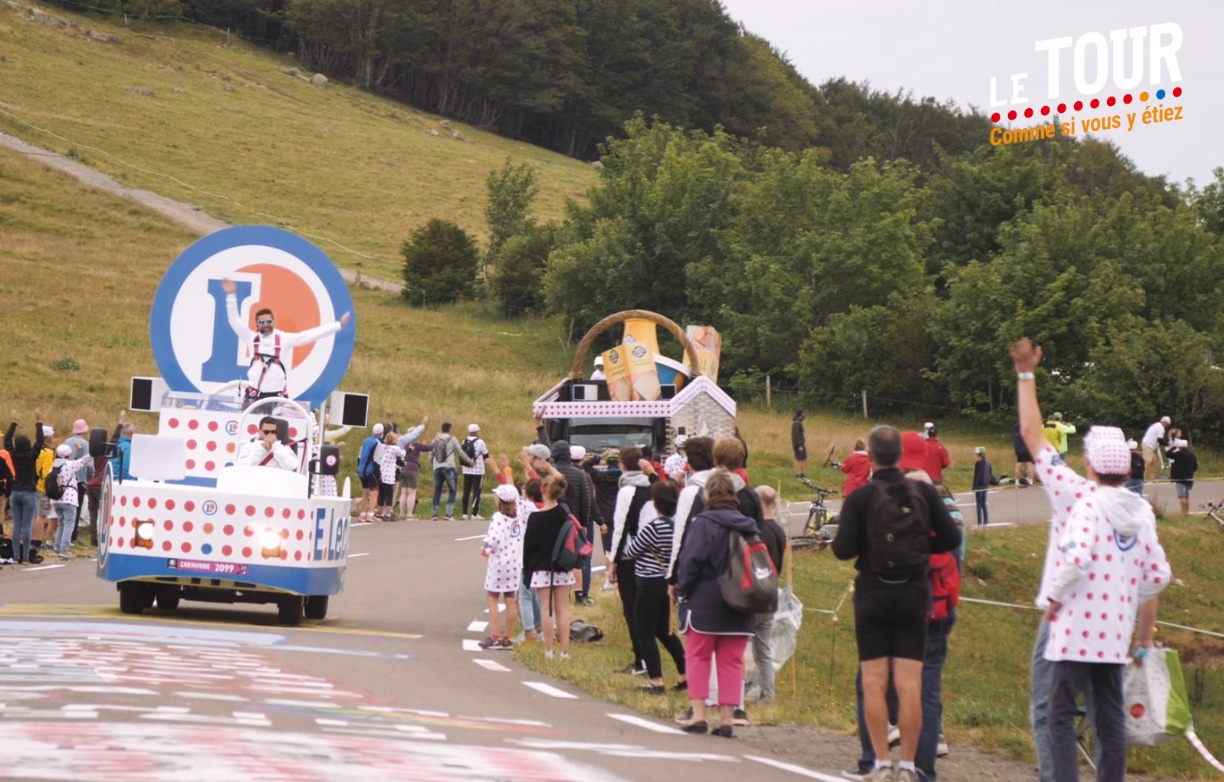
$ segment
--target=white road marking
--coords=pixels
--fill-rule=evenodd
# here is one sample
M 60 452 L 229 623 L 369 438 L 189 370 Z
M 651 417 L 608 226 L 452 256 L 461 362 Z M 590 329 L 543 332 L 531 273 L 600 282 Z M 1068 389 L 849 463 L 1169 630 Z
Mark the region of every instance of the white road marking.
M 590 569 L 592 573 L 599 572 L 606 570 L 606 566 L 594 566 Z
M 316 718 L 315 720 L 316 724 L 322 727 L 347 727 L 349 723 L 347 720 L 342 720 L 323 718 Z
M 323 727 L 324 732 L 331 734 L 341 734 L 365 737 L 377 737 L 397 739 L 412 739 L 446 741 L 446 735 L 438 733 L 406 733 L 401 731 L 373 729 L 364 726 L 351 728 L 341 727 Z
M 51 564 L 49 565 L 44 565 L 33 567 L 28 567 L 24 568 L 23 572 L 32 572 L 51 569 L 61 568 L 67 566 L 64 564 Z
M 502 672 L 509 672 L 510 669 L 493 660 L 483 659 L 475 659 L 474 662 L 484 668 L 488 670 Z
M 348 554 L 347 557 L 349 559 L 367 556 L 370 554 L 367 552 L 365 553 L 356 553 Z
M 542 682 L 523 682 L 524 685 L 537 691 L 555 698 L 568 699 L 578 699 L 578 696 L 572 694 L 565 691 Z
M 478 539 L 482 539 L 487 536 L 483 534 L 479 535 L 455 538 L 455 542 L 464 542 Z
M 744 755 L 745 759 L 749 760 L 790 772 L 803 777 L 811 779 L 822 780 L 822 782 L 841 782 L 843 778 L 839 776 L 834 776 L 813 771 L 796 765 L 758 756 Z
M 608 713 L 608 717 L 630 724 L 638 726 L 654 732 L 668 734 L 683 734 L 683 731 L 666 725 L 633 715 L 626 714 Z
M 469 625 L 467 629 L 468 632 L 484 632 L 490 624 L 486 621 L 473 620 Z
M 479 646 L 479 641 L 469 639 L 463 639 L 462 644 L 462 648 L 464 651 L 477 652 L 485 651 Z
M 504 603 L 498 603 L 498 609 L 499 613 L 503 612 L 507 609 Z M 489 610 L 487 608 L 483 610 L 483 613 L 488 614 Z
M 350 524 L 350 528 L 354 528 L 367 526 L 371 526 L 376 522 L 363 521 L 365 522 L 360 521 L 358 522 L 354 522 Z

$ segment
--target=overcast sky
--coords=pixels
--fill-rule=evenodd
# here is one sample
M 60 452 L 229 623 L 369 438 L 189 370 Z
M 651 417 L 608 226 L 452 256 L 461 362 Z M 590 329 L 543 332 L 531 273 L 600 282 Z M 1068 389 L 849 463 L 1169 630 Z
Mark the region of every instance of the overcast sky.
M 991 108 L 990 77 L 997 77 L 999 99 L 1010 99 L 1012 73 L 1028 73 L 1025 90 L 1030 103 L 1014 106 L 1022 112 L 1026 105 L 1038 111 L 1048 100 L 1048 55 L 1034 50 L 1036 41 L 1098 33 L 1108 39 L 1111 30 L 1177 23 L 1184 37 L 1176 56 L 1182 81 L 1173 83 L 1165 69 L 1161 88 L 1183 87 L 1184 94 L 1179 100 L 1166 95 L 1165 106 L 1183 105 L 1183 121 L 1142 126 L 1139 118 L 1129 133 L 1123 115 L 1123 128 L 1094 134 L 1114 142 L 1144 173 L 1167 175 L 1179 182 L 1192 176 L 1200 186 L 1211 181 L 1213 168 L 1224 165 L 1224 2 L 1217 0 L 1007 0 L 722 0 L 729 14 L 751 31 L 769 40 L 814 84 L 839 76 L 890 92 L 901 88 L 982 111 L 1006 113 L 1011 106 Z M 1068 102 L 1093 97 L 1077 91 L 1073 78 L 1073 49 L 1061 52 L 1060 97 Z M 1158 89 L 1150 84 L 1149 35 L 1143 46 L 1143 79 L 1130 92 Z M 1066 112 L 1082 119 L 1136 110 L 1137 103 L 1100 111 Z M 1123 95 L 1110 78 L 1097 98 Z M 1126 71 L 1130 71 L 1131 43 L 1126 41 Z M 1040 124 L 1020 117 L 1013 127 Z M 1096 64 L 1086 68 L 1085 77 L 1092 82 Z M 1087 45 L 1088 62 L 1095 62 L 1095 48 Z

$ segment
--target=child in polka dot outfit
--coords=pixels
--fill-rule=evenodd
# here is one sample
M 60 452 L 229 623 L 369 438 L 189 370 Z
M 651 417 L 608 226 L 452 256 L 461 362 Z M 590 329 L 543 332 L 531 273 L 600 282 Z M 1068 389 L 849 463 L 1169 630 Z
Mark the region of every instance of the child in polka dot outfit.
M 510 651 L 513 647 L 510 637 L 510 631 L 519 619 L 517 595 L 521 581 L 525 522 L 519 511 L 519 492 L 509 483 L 498 486 L 493 492 L 499 509 L 491 519 L 480 553 L 487 558 L 485 585 L 489 611 L 490 635 L 478 644 L 484 648 Z M 504 601 L 506 608 L 505 626 L 500 626 L 499 601 Z
M 1139 615 L 1138 647 L 1151 647 L 1156 611 L 1156 596 L 1170 582 L 1170 568 L 1158 540 L 1151 507 L 1138 496 L 1122 488 L 1130 472 L 1130 450 L 1120 429 L 1094 426 L 1084 440 L 1088 479 L 1068 468 L 1058 453 L 1044 438 L 1033 373 L 1041 359 L 1041 351 L 1024 338 L 1011 349 L 1016 368 L 1021 435 L 1035 458 L 1037 473 L 1051 502 L 1051 530 L 1037 605 L 1045 610 L 1033 654 L 1031 714 L 1041 779 L 1078 780 L 1076 736 L 1077 695 L 1090 692 L 1097 743 L 1101 747 L 1099 780 L 1125 780 L 1126 744 L 1121 675 L 1129 655 L 1135 620 Z

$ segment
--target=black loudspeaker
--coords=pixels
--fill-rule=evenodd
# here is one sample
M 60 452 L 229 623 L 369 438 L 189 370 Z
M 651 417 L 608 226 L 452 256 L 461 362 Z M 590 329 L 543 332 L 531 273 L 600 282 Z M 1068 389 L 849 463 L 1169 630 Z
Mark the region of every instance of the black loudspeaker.
M 339 473 L 341 455 L 340 448 L 332 443 L 324 443 L 319 450 L 319 454 L 317 470 L 317 474 L 334 476 Z
M 90 430 L 89 441 L 89 454 L 91 458 L 107 457 L 108 435 L 106 428 L 95 427 Z

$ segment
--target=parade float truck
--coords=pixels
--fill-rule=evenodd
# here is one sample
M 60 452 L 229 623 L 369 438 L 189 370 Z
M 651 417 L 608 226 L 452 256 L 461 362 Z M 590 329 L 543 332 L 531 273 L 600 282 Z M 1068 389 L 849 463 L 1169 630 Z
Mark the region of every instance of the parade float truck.
M 226 320 L 220 280 L 236 281 L 243 321 L 251 322 L 260 307 L 275 309 L 277 329 L 300 333 L 352 310 L 352 299 L 338 271 L 321 251 L 293 234 L 267 227 L 239 227 L 212 234 L 188 248 L 165 273 L 152 309 L 150 335 L 162 378 L 133 378 L 131 408 L 158 414 L 157 434 L 134 433 L 128 455 L 106 442 L 105 429 L 91 432 L 91 455 L 109 455 L 98 527 L 97 576 L 117 585 L 121 612 L 136 615 L 153 606 L 172 611 L 183 601 L 276 604 L 282 625 L 326 617 L 329 599 L 343 590 L 351 521 L 348 479 L 336 490 L 339 449 L 323 440 L 328 423 L 365 427 L 366 397 L 333 392 L 351 359 L 356 324 L 284 356 L 289 395 L 248 403 L 244 393 L 249 359 Z M 261 418 L 276 418 L 280 441 L 296 453 L 297 469 L 236 463 L 241 447 L 257 435 Z
M 690 326 L 686 331 L 664 316 L 639 309 L 615 313 L 591 327 L 580 343 L 569 375 L 533 403 L 533 414 L 542 419 L 550 440 L 565 440 L 592 453 L 632 446 L 651 446 L 658 459 L 671 452 L 674 435 L 732 437 L 735 428 L 736 402 L 716 384 L 720 344 L 718 334 L 712 328 Z M 622 342 L 601 355 L 604 378 L 592 379 L 586 371 L 586 358 L 597 338 L 608 329 L 624 323 Z M 659 354 L 655 327 L 662 326 L 682 345 L 685 362 L 676 361 Z

